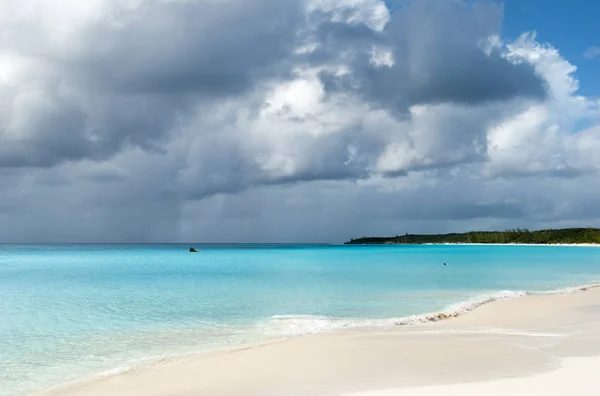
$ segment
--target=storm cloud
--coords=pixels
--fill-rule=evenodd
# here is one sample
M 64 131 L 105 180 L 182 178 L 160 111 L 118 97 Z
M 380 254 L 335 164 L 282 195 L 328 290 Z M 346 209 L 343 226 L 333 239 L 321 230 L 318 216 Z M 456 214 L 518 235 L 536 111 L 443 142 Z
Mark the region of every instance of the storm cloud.
M 572 187 L 595 180 L 600 167 L 598 127 L 576 130 L 581 120 L 595 126 L 600 115 L 598 102 L 578 95 L 574 67 L 549 45 L 539 43 L 528 33 L 507 43 L 500 39 L 504 10 L 497 3 L 453 0 L 414 0 L 391 12 L 381 0 L 228 0 L 103 0 L 36 2 L 1 0 L 0 80 L 0 241 L 335 241 L 367 233 L 386 234 L 405 221 L 407 231 L 439 231 L 510 224 L 534 226 L 581 220 L 578 210 L 565 208 L 562 184 Z

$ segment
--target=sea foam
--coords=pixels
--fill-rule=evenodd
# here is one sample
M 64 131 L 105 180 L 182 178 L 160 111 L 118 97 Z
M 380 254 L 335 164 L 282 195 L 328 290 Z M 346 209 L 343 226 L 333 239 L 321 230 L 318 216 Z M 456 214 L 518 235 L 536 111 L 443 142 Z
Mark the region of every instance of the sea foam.
M 412 315 L 404 317 L 377 319 L 352 319 L 313 315 L 296 314 L 284 315 L 274 315 L 265 323 L 261 323 L 260 327 L 267 335 L 276 336 L 296 336 L 348 329 L 375 328 L 384 328 L 431 323 L 460 316 L 469 312 L 483 305 L 496 301 L 516 298 L 525 296 L 529 293 L 522 291 L 501 291 L 495 293 L 483 294 L 461 302 L 452 304 L 437 312 Z
M 508 290 L 478 295 L 467 300 L 451 304 L 439 311 L 430 313 L 418 314 L 402 317 L 378 319 L 353 319 L 304 314 L 274 315 L 265 323 L 259 325 L 267 335 L 284 336 L 296 336 L 336 331 L 336 330 L 370 328 L 381 328 L 425 324 L 458 317 L 489 303 L 497 301 L 517 298 L 527 296 L 577 293 L 600 286 L 600 284 L 589 284 L 581 286 L 565 288 L 547 291 L 512 291 Z

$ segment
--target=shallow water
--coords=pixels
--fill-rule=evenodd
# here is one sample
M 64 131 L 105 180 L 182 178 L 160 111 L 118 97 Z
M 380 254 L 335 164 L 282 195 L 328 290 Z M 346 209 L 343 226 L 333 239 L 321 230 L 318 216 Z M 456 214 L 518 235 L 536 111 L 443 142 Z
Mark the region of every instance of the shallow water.
M 597 282 L 600 278 L 600 249 L 591 247 L 525 246 L 446 246 L 228 245 L 196 245 L 200 253 L 187 253 L 188 245 L 0 245 L 0 395 L 14 395 L 105 371 L 131 366 L 156 357 L 203 351 L 278 337 L 360 326 L 393 326 L 397 323 L 409 324 L 422 319 L 416 315 L 443 310 L 462 301 L 472 301 L 452 306 L 452 310 L 470 309 L 490 296 L 509 297 L 517 294 L 500 291 L 544 291 Z

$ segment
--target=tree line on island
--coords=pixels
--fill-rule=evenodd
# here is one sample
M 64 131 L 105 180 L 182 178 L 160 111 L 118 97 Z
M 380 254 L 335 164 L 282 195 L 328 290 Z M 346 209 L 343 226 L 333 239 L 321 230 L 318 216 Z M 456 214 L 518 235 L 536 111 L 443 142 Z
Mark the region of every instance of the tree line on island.
M 399 235 L 392 237 L 364 237 L 350 240 L 344 244 L 423 244 L 446 243 L 474 243 L 497 244 L 600 244 L 600 229 L 594 228 L 583 228 L 551 229 L 531 231 L 526 229 L 508 229 L 504 231 L 479 231 L 463 233 L 437 234 L 411 234 Z

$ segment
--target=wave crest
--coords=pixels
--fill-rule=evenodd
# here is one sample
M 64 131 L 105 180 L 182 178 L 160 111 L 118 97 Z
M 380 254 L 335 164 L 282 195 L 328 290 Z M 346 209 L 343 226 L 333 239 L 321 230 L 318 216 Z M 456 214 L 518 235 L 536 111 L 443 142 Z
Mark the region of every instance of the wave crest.
M 378 319 L 353 319 L 314 315 L 299 314 L 281 315 L 274 315 L 267 321 L 260 324 L 261 330 L 268 335 L 281 337 L 296 336 L 349 329 L 372 328 L 381 328 L 431 323 L 460 316 L 488 303 L 496 301 L 521 297 L 527 295 L 527 292 L 515 291 L 503 291 L 479 296 L 468 300 L 451 305 L 438 312 L 422 314 L 396 318 Z
M 450 305 L 438 312 L 414 315 L 396 318 L 378 319 L 354 319 L 302 314 L 290 315 L 274 315 L 267 321 L 260 324 L 262 332 L 272 336 L 286 337 L 328 332 L 347 329 L 374 328 L 383 328 L 397 326 L 404 326 L 430 323 L 458 317 L 474 310 L 481 306 L 495 301 L 518 298 L 529 295 L 567 294 L 582 292 L 593 288 L 600 287 L 600 284 L 595 283 L 577 287 L 573 287 L 548 291 L 536 292 L 514 291 L 507 290 L 493 293 L 480 295 L 468 300 Z

